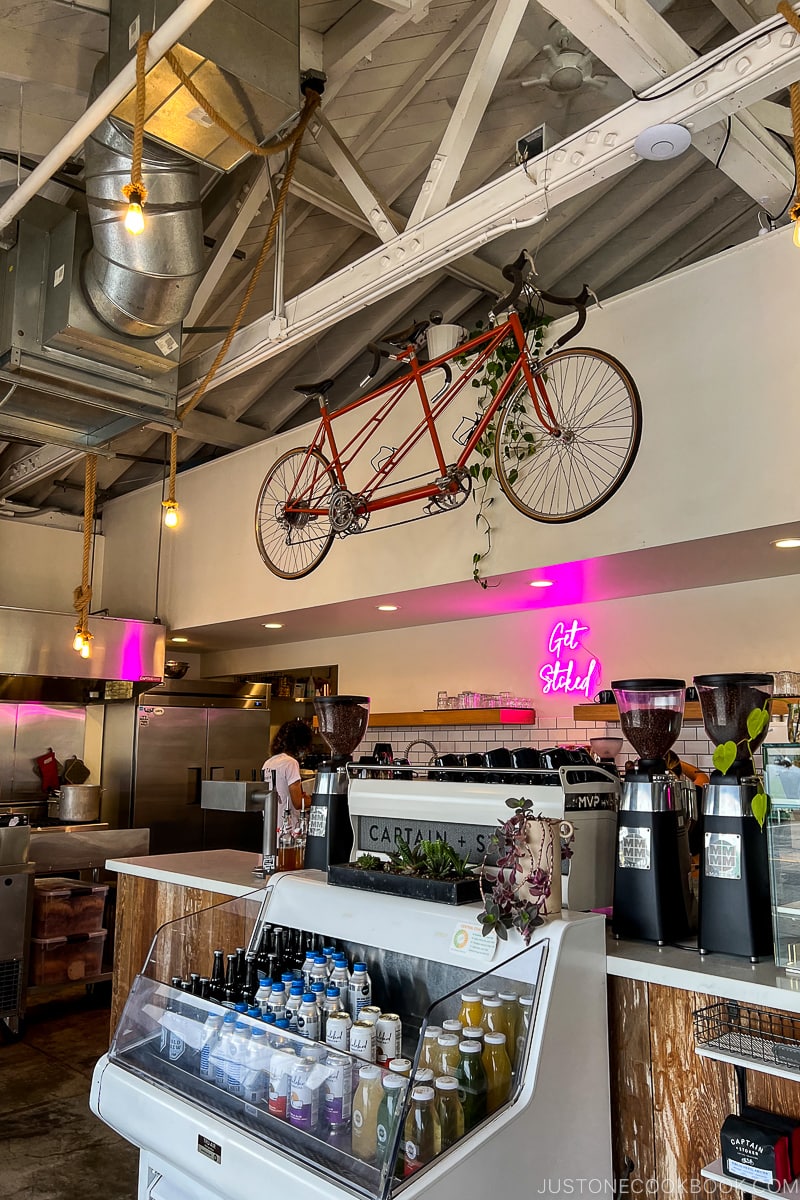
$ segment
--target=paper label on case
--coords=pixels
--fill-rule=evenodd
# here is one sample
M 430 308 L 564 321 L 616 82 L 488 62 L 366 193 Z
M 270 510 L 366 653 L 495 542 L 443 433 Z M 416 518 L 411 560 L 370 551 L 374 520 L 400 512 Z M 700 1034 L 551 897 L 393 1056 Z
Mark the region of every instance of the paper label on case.
M 774 1186 L 775 1181 L 772 1172 L 729 1158 L 726 1160 L 726 1172 L 733 1175 L 770 1186 Z
M 315 837 L 324 837 L 326 833 L 328 809 L 322 806 L 311 806 L 309 817 L 308 832 L 308 836 Z
M 481 925 L 475 922 L 460 921 L 456 924 L 451 938 L 450 949 L 453 954 L 465 957 L 475 957 L 491 961 L 497 949 L 497 935 L 493 931 L 484 937 Z

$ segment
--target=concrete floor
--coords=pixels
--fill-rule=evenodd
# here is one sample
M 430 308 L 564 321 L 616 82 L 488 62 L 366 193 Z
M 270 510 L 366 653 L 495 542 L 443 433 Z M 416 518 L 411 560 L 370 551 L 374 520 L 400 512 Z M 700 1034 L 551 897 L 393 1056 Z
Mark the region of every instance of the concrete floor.
M 88 1105 L 92 1069 L 109 1044 L 109 996 L 107 988 L 100 984 L 93 994 L 74 988 L 47 994 L 45 1003 L 31 996 L 22 1039 L 0 1042 L 0 1195 L 19 1200 L 135 1200 L 137 1192 L 138 1152 L 92 1114 Z

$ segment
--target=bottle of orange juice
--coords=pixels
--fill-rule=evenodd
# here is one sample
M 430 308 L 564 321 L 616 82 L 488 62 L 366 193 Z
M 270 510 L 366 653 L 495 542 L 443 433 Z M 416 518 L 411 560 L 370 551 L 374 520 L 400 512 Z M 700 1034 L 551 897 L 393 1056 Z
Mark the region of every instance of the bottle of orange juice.
M 510 1092 L 512 1079 L 512 1067 L 507 1053 L 505 1034 L 498 1032 L 490 1032 L 486 1034 L 482 1060 L 487 1079 L 487 1114 L 493 1113 L 505 1103 Z
M 481 998 L 477 992 L 468 992 L 461 993 L 461 1008 L 457 1018 L 464 1027 L 474 1027 L 482 1024 L 483 1018 L 483 1007 Z
M 506 1014 L 502 1002 L 497 998 L 484 998 L 483 1003 L 483 1014 L 482 1025 L 487 1034 L 491 1032 L 503 1033 L 508 1041 L 509 1032 Z

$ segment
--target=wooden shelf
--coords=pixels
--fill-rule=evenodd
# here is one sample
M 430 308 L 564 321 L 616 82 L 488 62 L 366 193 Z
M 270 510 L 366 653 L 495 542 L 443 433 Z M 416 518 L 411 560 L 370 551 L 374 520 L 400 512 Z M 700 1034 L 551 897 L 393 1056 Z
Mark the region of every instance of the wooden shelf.
M 699 1056 L 737 1066 L 741 1066 L 749 1070 L 796 1082 L 800 1082 L 800 1070 L 794 1070 L 789 1067 L 783 1067 L 776 1062 L 764 1061 L 739 1055 L 704 1045 L 695 1047 L 695 1053 Z
M 393 727 L 404 728 L 454 726 L 498 726 L 531 725 L 535 724 L 535 711 L 531 709 L 507 708 L 491 708 L 487 709 L 456 709 L 409 712 L 370 714 L 369 728 L 388 728 Z
M 574 720 L 605 722 L 620 722 L 618 707 L 614 705 L 593 704 L 576 705 L 573 710 Z M 684 722 L 702 722 L 702 714 L 700 702 L 686 702 L 684 716 Z M 785 715 L 789 703 L 800 703 L 800 698 L 781 698 L 773 700 L 772 709 L 773 715 Z

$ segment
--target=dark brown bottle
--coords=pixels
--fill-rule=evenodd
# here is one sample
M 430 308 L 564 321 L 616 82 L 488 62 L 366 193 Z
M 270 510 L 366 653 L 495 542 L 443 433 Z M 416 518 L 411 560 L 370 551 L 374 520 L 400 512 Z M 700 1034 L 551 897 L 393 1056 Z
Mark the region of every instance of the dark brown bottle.
M 255 996 L 259 986 L 259 981 L 257 965 L 255 960 L 248 960 L 247 967 L 245 985 L 242 991 L 242 1001 L 250 1007 L 255 1003 Z
M 227 966 L 225 980 L 226 1000 L 229 991 L 233 998 L 234 1003 L 238 1002 L 240 998 L 240 994 L 238 982 L 237 961 L 237 957 L 235 953 L 226 955 Z
M 221 948 L 214 951 L 210 985 L 210 998 L 217 1002 L 221 1002 L 224 997 L 225 983 L 224 952 Z
M 199 995 L 204 999 L 210 999 L 211 997 L 210 991 L 211 981 L 208 977 L 201 977 L 199 981 Z
M 270 952 L 272 941 L 272 932 L 273 926 L 266 922 L 262 928 L 256 960 L 259 969 L 262 973 L 267 971 L 267 959 Z
M 198 973 L 190 973 L 190 990 L 192 995 L 200 995 L 201 991 L 200 987 L 201 977 Z
M 246 984 L 247 973 L 246 950 L 244 947 L 237 947 L 235 952 L 236 954 L 236 970 L 237 986 L 241 992 Z

